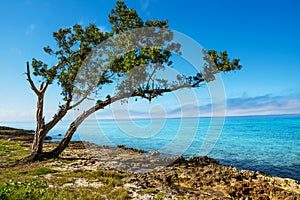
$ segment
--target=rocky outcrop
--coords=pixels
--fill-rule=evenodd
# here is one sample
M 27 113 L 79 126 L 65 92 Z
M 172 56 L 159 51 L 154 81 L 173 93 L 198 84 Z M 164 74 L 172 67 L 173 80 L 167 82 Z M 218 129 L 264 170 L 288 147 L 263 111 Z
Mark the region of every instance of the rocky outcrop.
M 141 149 L 138 149 L 130 147 L 126 147 L 125 145 L 121 144 L 120 144 L 116 147 L 129 151 L 139 153 L 144 153 L 145 151 Z
M 127 180 L 123 187 L 130 191 L 134 199 L 152 199 L 164 197 L 162 199 L 223 199 L 300 199 L 300 184 L 295 180 L 269 176 L 263 173 L 244 170 L 239 170 L 233 167 L 220 165 L 217 160 L 207 157 L 191 157 L 188 161 L 182 157 L 174 158 L 160 158 L 156 156 L 151 156 L 118 148 L 102 147 L 88 143 L 73 143 L 62 156 L 63 158 L 72 157 L 77 157 L 76 161 L 66 165 L 62 163 L 58 164 L 56 169 L 75 170 L 84 170 L 113 169 L 119 171 L 124 171 L 132 175 Z M 148 169 L 147 172 L 141 172 L 141 169 Z M 142 166 L 146 168 L 138 168 Z
M 143 174 L 135 174 L 132 178 L 128 180 L 128 183 L 134 185 L 141 190 L 152 188 L 169 193 L 175 194 L 175 196 L 182 196 L 188 199 L 300 199 L 300 187 L 299 182 L 291 179 L 284 179 L 276 177 L 272 177 L 261 173 L 243 170 L 239 170 L 230 166 L 223 166 L 218 164 L 218 161 L 207 157 L 194 157 L 189 160 L 184 160 L 176 161 L 174 164 L 164 168 Z

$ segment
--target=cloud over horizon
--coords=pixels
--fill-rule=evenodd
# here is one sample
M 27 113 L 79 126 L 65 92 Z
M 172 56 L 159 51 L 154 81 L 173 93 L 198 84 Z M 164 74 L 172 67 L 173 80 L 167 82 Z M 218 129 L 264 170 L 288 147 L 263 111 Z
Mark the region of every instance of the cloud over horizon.
M 300 97 L 295 97 L 275 96 L 268 94 L 254 97 L 245 97 L 233 98 L 227 99 L 226 105 L 226 116 L 240 116 L 263 115 L 273 115 L 296 114 L 300 114 Z M 167 117 L 171 118 L 176 117 L 192 117 L 207 116 L 211 116 L 212 104 L 199 105 L 191 104 L 185 104 L 173 109 L 165 110 L 158 109 L 156 110 L 154 109 L 150 111 L 142 110 L 129 109 L 129 111 L 120 107 L 119 109 L 115 109 L 113 115 L 111 110 L 106 110 L 105 113 L 101 113 L 97 114 L 97 118 L 101 119 L 108 118 L 140 118 L 147 118 L 151 117 L 156 118 L 162 118 Z M 214 115 L 218 117 L 218 113 Z
M 296 97 L 274 96 L 270 94 L 259 96 L 254 97 L 250 97 L 232 98 L 227 100 L 227 115 L 233 116 L 235 115 L 239 116 L 254 115 L 269 115 L 292 114 L 300 114 L 300 97 Z
M 110 106 L 96 113 L 96 119 L 112 119 L 117 118 L 121 119 L 136 118 L 169 118 L 188 117 L 211 116 L 212 105 L 210 104 L 199 105 L 190 103 L 170 108 L 164 108 L 164 106 L 157 103 L 149 108 L 138 106 L 131 106 L 119 104 Z M 240 116 L 263 115 L 273 115 L 296 114 L 300 114 L 300 96 L 294 96 L 290 97 L 286 96 L 274 96 L 270 94 L 260 96 L 250 97 L 241 96 L 243 97 L 231 98 L 227 99 L 226 116 Z M 0 122 L 15 121 L 29 121 L 35 119 L 35 110 L 23 111 L 8 109 L 2 109 L 0 112 Z M 54 110 L 45 110 L 46 120 L 52 118 L 56 111 Z M 74 120 L 74 114 L 69 114 L 65 120 Z

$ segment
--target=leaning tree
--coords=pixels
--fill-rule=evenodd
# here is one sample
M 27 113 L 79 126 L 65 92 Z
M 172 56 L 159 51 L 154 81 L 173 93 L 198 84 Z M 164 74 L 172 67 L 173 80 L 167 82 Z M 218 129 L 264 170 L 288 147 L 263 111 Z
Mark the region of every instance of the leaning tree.
M 150 100 L 166 93 L 185 88 L 198 88 L 205 82 L 214 81 L 214 74 L 221 71 L 225 72 L 242 69 L 238 59 L 229 59 L 226 51 L 219 53 L 215 50 L 203 51 L 202 58 L 205 62 L 202 72 L 198 72 L 193 75 L 178 74 L 174 80 L 168 80 L 158 74 L 167 67 L 172 67 L 172 55 L 179 54 L 181 45 L 173 41 L 174 33 L 168 28 L 168 20 L 143 20 L 137 13 L 135 9 L 129 9 L 123 1 L 118 1 L 108 17 L 112 28 L 110 32 L 101 31 L 94 23 L 84 27 L 77 24 L 69 28 L 62 28 L 52 34 L 57 44 L 55 49 L 48 46 L 43 49 L 48 54 L 56 58 L 57 64 L 51 66 L 38 59 L 32 59 L 31 66 L 28 61 L 26 75 L 31 88 L 37 96 L 36 121 L 36 128 L 31 153 L 24 159 L 31 160 L 53 157 L 57 157 L 68 145 L 78 126 L 93 113 L 115 102 L 134 97 Z M 43 144 L 46 136 L 69 111 L 77 107 L 91 97 L 95 98 L 95 94 L 99 94 L 93 106 L 81 112 L 69 126 L 63 138 L 57 146 L 49 152 L 43 152 Z M 46 121 L 44 115 L 44 99 L 48 88 L 52 83 L 56 83 L 60 86 L 63 103 L 51 120 Z M 103 94 L 103 86 L 115 85 L 115 93 Z M 32 75 L 39 78 L 39 85 L 33 80 Z

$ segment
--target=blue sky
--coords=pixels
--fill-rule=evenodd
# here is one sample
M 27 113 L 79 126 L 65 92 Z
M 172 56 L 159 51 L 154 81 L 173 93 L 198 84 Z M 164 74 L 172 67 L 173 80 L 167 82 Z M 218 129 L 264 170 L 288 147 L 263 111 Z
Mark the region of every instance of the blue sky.
M 296 0 L 243 1 L 223 0 L 208 1 L 194 0 L 189 1 L 153 0 L 126 0 L 126 5 L 135 8 L 144 19 L 168 19 L 170 28 L 185 34 L 195 40 L 206 49 L 227 50 L 230 56 L 240 58 L 244 67 L 240 72 L 224 74 L 222 76 L 227 98 L 227 115 L 255 115 L 278 114 L 300 114 L 300 92 L 299 88 L 300 66 L 300 41 L 299 37 L 300 29 L 300 3 Z M 1 90 L 0 109 L 0 121 L 11 121 L 34 120 L 34 115 L 36 99 L 27 82 L 24 74 L 26 61 L 30 61 L 33 57 L 41 59 L 46 58 L 41 48 L 48 45 L 54 46 L 52 33 L 62 27 L 68 27 L 78 23 L 84 25 L 95 23 L 104 30 L 110 30 L 107 17 L 115 2 L 111 0 L 92 0 L 88 1 L 80 0 L 3 0 L 0 4 L 0 22 L 1 30 L 0 45 L 0 86 Z M 177 116 L 180 105 L 164 98 L 155 100 L 151 105 L 144 101 L 129 106 L 136 117 L 144 117 L 144 113 L 150 108 L 155 113 L 157 107 L 162 104 L 169 117 Z M 60 100 L 57 87 L 51 86 L 46 97 L 46 117 L 50 117 L 57 109 L 57 105 Z M 199 107 L 205 116 L 209 114 L 210 103 L 208 90 L 204 88 L 199 90 L 197 94 L 200 100 Z M 106 109 L 98 115 L 104 117 L 110 116 L 110 109 Z

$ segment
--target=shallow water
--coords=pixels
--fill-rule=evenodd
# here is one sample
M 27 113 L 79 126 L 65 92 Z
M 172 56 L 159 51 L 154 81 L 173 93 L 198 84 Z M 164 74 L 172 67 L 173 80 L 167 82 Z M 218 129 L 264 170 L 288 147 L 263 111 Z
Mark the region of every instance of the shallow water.
M 115 146 L 119 144 L 123 144 L 127 146 L 147 150 L 145 151 L 158 150 L 164 153 L 162 155 L 184 155 L 185 157 L 201 155 L 207 155 L 220 161 L 222 164 L 235 166 L 240 169 L 246 169 L 265 172 L 265 173 L 282 177 L 289 177 L 300 181 L 300 116 L 273 116 L 241 117 L 227 117 L 222 128 L 222 119 L 216 119 L 213 121 L 209 118 L 169 119 L 140 119 L 132 121 L 126 120 L 116 120 L 87 121 L 82 124 L 75 135 L 73 136 L 73 140 L 87 140 L 102 145 L 108 145 Z M 70 122 L 61 122 L 50 134 L 55 141 L 61 138 L 58 134 L 63 134 Z M 34 129 L 34 122 L 7 122 L 0 124 L 1 125 L 27 129 Z

